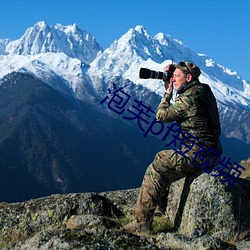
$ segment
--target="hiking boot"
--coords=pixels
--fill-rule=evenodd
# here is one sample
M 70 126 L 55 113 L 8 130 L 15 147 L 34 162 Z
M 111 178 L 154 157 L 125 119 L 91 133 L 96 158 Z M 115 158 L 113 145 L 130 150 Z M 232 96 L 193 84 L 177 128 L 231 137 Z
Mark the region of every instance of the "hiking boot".
M 147 233 L 151 234 L 152 232 L 152 227 L 151 223 L 147 222 L 144 221 L 140 222 L 139 221 L 135 219 L 135 220 L 128 224 L 124 226 L 124 229 L 130 232 L 138 232 Z

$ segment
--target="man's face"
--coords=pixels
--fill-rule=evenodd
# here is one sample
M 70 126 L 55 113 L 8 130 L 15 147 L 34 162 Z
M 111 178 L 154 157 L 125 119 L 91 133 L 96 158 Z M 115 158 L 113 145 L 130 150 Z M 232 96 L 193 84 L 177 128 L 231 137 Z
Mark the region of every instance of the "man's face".
M 174 72 L 172 81 L 174 86 L 177 90 L 184 84 L 187 82 L 187 75 L 184 74 L 180 69 L 176 68 Z

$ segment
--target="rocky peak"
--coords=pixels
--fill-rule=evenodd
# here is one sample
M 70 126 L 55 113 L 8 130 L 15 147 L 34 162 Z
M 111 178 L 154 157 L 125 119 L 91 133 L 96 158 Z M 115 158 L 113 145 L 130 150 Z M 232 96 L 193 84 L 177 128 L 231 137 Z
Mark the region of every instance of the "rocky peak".
M 34 26 L 27 29 L 22 37 L 19 39 L 8 43 L 6 47 L 6 52 L 11 54 L 26 55 L 34 55 L 42 53 L 53 52 L 57 53 L 60 52 L 64 53 L 70 57 L 77 58 L 82 61 L 86 63 L 90 63 L 102 49 L 96 41 L 94 37 L 90 34 L 85 31 L 78 28 L 76 24 L 65 26 L 58 24 L 54 26 L 50 26 L 43 21 L 38 21 Z

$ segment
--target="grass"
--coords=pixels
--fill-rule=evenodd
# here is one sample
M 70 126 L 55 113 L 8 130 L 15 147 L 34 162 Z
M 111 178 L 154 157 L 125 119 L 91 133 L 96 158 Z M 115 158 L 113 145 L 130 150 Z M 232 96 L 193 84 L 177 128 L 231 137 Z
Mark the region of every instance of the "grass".
M 166 217 L 162 216 L 155 216 L 153 222 L 153 229 L 154 233 L 157 233 L 155 234 L 162 232 L 166 233 L 167 232 L 172 232 L 173 230 L 173 225 Z
M 250 235 L 250 231 L 245 231 L 247 232 L 238 233 L 234 235 L 228 240 L 225 242 L 232 245 L 234 245 L 238 242 L 246 239 L 249 239 Z
M 162 216 L 154 216 L 154 219 L 152 225 L 153 229 L 153 233 L 156 234 L 160 233 L 161 232 L 168 232 L 173 231 L 173 226 L 172 224 L 166 217 Z M 134 217 L 129 215 L 121 218 L 117 218 L 113 220 L 122 226 L 122 227 L 128 224 L 133 221 Z
M 133 221 L 133 217 L 131 216 L 124 216 L 126 217 L 116 218 L 112 220 L 114 221 L 122 226 L 122 227 L 128 224 Z
M 28 238 L 28 234 L 27 231 L 19 229 L 13 229 L 12 233 L 10 234 L 5 238 L 0 240 L 0 249 L 1 249 L 11 243 L 22 241 Z

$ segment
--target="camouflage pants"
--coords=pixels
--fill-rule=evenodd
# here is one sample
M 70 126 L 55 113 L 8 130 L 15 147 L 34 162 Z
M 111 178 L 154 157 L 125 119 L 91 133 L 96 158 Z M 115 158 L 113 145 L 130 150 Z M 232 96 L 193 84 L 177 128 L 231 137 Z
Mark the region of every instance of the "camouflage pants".
M 146 171 L 142 184 L 140 192 L 138 196 L 137 201 L 134 212 L 135 218 L 139 221 L 151 221 L 153 217 L 154 212 L 158 204 L 161 200 L 165 194 L 167 189 L 171 183 L 184 177 L 188 175 L 192 174 L 201 169 L 200 167 L 195 167 L 192 163 L 193 157 L 189 156 L 190 157 L 186 158 L 181 155 L 173 150 L 164 150 L 157 153 L 153 162 L 149 166 Z

